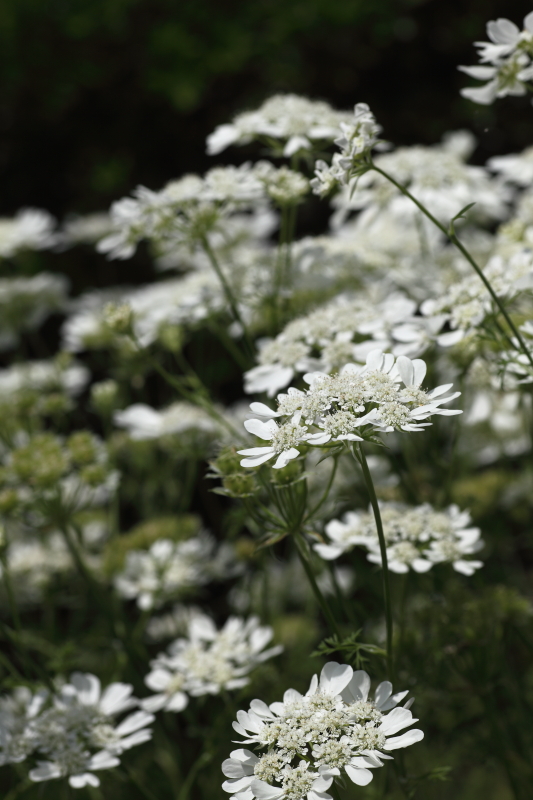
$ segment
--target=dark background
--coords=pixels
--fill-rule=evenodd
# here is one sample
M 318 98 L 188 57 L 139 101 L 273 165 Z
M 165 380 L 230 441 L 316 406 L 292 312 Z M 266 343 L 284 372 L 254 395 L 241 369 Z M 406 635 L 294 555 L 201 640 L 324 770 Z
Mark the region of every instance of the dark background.
M 533 141 L 533 110 L 527 98 L 509 98 L 486 108 L 460 98 L 459 88 L 473 82 L 456 70 L 457 65 L 477 63 L 473 41 L 485 38 L 486 21 L 505 15 L 520 25 L 533 4 L 514 0 L 44 0 L 1 0 L 0 5 L 0 213 L 11 214 L 24 204 L 44 207 L 60 217 L 68 213 L 101 210 L 140 183 L 155 189 L 186 171 L 203 171 L 215 162 L 205 155 L 205 136 L 218 124 L 229 120 L 234 113 L 256 106 L 275 91 L 289 91 L 327 100 L 339 108 L 350 108 L 357 101 L 368 102 L 391 141 L 408 144 L 436 142 L 445 130 L 469 126 L 481 141 L 473 159 L 483 162 L 489 154 L 519 150 Z M 234 150 L 221 154 L 219 162 L 241 160 L 254 151 Z

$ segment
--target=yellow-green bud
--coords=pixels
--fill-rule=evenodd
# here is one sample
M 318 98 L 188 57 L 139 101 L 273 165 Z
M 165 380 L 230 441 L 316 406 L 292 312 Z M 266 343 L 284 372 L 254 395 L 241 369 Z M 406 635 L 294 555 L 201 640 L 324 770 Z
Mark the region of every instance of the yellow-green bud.
M 81 466 L 90 464 L 95 461 L 97 454 L 94 437 L 89 431 L 80 431 L 71 435 L 67 440 L 66 444 L 71 454 L 72 459 L 76 464 Z

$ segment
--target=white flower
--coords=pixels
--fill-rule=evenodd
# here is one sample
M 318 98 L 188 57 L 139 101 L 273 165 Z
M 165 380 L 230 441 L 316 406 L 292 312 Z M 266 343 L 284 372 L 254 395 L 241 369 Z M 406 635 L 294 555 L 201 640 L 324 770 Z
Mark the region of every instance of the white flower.
M 512 22 L 502 18 L 488 23 L 487 32 L 491 42 L 477 42 L 481 65 L 468 67 L 460 66 L 459 69 L 474 79 L 489 81 L 482 87 L 461 89 L 462 96 L 481 104 L 491 104 L 495 99 L 510 95 L 524 95 L 527 91 L 527 84 L 533 77 L 533 11 L 524 18 L 524 27 L 522 31 Z
M 459 410 L 441 409 L 441 405 L 456 398 L 460 393 L 446 394 L 453 384 L 440 385 L 428 393 L 420 387 L 426 373 L 426 363 L 419 359 L 411 360 L 405 356 L 396 357 L 373 349 L 367 356 L 365 368 L 348 363 L 337 375 L 332 376 L 318 372 L 303 376 L 310 388 L 305 392 L 290 388 L 288 393 L 278 395 L 278 411 L 273 411 L 263 404 L 253 403 L 250 410 L 270 419 L 266 423 L 256 419 L 248 420 L 244 423 L 248 431 L 273 443 L 269 447 L 253 448 L 238 452 L 249 457 L 240 462 L 243 467 L 256 467 L 277 455 L 274 468 L 281 468 L 301 453 L 297 448 L 302 445 L 322 445 L 332 441 L 362 441 L 368 431 L 390 432 L 394 430 L 417 431 L 432 423 L 422 422 L 435 414 L 450 415 L 463 413 Z M 278 425 L 273 417 L 285 417 L 286 421 Z M 311 425 L 316 431 L 308 430 Z M 404 388 L 397 385 L 403 382 Z
M 279 469 L 285 467 L 289 461 L 299 456 L 298 446 L 305 442 L 312 442 L 317 436 L 306 432 L 308 427 L 300 425 L 299 415 L 295 414 L 291 420 L 285 423 L 280 428 L 272 418 L 265 422 L 254 419 L 246 420 L 244 424 L 246 430 L 264 440 L 269 440 L 273 443 L 267 447 L 256 447 L 238 451 L 236 452 L 247 457 L 241 461 L 241 466 L 250 467 L 258 466 L 275 457 L 277 458 L 272 468 Z
M 421 730 L 411 730 L 399 736 L 393 735 L 416 722 L 408 708 L 410 702 L 402 708 L 396 707 L 408 692 L 392 693 L 392 685 L 385 681 L 378 686 L 373 700 L 369 700 L 370 678 L 365 671 L 355 671 L 349 666 L 330 662 L 323 668 L 319 681 L 315 675 L 305 696 L 292 689 L 285 692 L 283 701 L 267 705 L 260 700 L 253 700 L 248 712 L 239 711 L 233 727 L 244 739 L 243 744 L 255 744 L 257 754 L 242 749 L 233 751 L 222 767 L 227 779 L 222 788 L 238 800 L 268 800 L 277 798 L 317 800 L 332 800 L 327 791 L 335 778 L 346 774 L 356 785 L 367 785 L 373 778 L 371 770 L 383 766 L 383 761 L 392 758 L 383 752 L 405 747 L 423 739 Z
M 14 218 L 0 218 L 0 258 L 13 258 L 21 249 L 38 250 L 50 248 L 56 243 L 55 226 L 55 219 L 47 212 L 41 209 L 27 208 L 19 211 Z
M 32 277 L 6 278 L 0 278 L 0 349 L 6 349 L 16 344 L 21 332 L 36 329 L 53 313 L 63 311 L 65 306 L 68 287 L 68 281 L 65 276 L 46 272 L 42 272 Z
M 195 587 L 203 584 L 214 578 L 224 578 L 236 573 L 237 566 L 232 548 L 223 545 L 216 551 L 214 539 L 205 532 L 192 538 L 176 542 L 169 539 L 157 539 L 148 550 L 132 550 L 127 553 L 124 568 L 115 578 L 115 588 L 122 597 L 129 599 L 135 599 L 139 608 L 148 609 L 162 605 L 167 600 Z
M 317 161 L 315 167 L 315 178 L 310 182 L 313 192 L 321 196 L 326 196 L 337 183 L 346 185 L 352 177 L 360 175 L 368 169 L 365 159 L 369 156 L 372 149 L 378 142 L 378 137 L 381 130 L 367 104 L 359 103 L 354 106 L 354 113 L 351 119 L 340 123 L 340 136 L 334 139 L 335 143 L 340 149 L 340 153 L 335 154 L 330 168 L 323 160 Z
M 72 363 L 63 368 L 55 361 L 51 360 L 30 361 L 14 364 L 7 368 L 0 370 L 0 397 L 8 398 L 23 390 L 40 391 L 64 390 L 67 394 L 75 396 L 80 393 L 85 387 L 89 380 L 90 374 L 86 367 L 77 363 Z
M 245 112 L 237 115 L 232 123 L 219 126 L 207 139 L 207 152 L 211 155 L 218 154 L 232 144 L 243 145 L 257 139 L 270 143 L 274 140 L 279 140 L 279 147 L 285 156 L 289 157 L 298 152 L 312 150 L 314 142 L 333 140 L 338 134 L 340 123 L 350 119 L 350 113 L 334 111 L 326 102 L 312 100 L 292 94 L 271 96 L 257 111 Z
M 8 746 L 8 761 L 21 761 L 32 753 L 39 758 L 44 756 L 29 773 L 30 780 L 38 782 L 58 778 L 67 778 L 71 787 L 80 788 L 86 785 L 99 786 L 99 780 L 92 771 L 111 768 L 119 764 L 119 756 L 126 750 L 150 739 L 152 732 L 147 727 L 155 718 L 145 711 L 136 711 L 130 714 L 117 725 L 114 718 L 139 704 L 132 694 L 132 685 L 114 682 L 102 692 L 99 679 L 92 674 L 72 673 L 70 683 L 65 683 L 52 695 L 43 691 L 33 696 L 25 689 L 15 689 L 12 698 L 6 698 L 0 704 L 0 742 L 5 750 Z
M 168 653 L 159 654 L 151 663 L 152 670 L 145 678 L 146 686 L 158 693 L 142 701 L 143 708 L 149 711 L 165 710 L 180 711 L 187 705 L 189 696 L 220 693 L 223 689 L 230 690 L 242 687 L 249 682 L 248 674 L 258 664 L 280 653 L 282 648 L 278 646 L 264 650 L 273 635 L 271 627 L 260 625 L 258 618 L 252 617 L 246 621 L 237 617 L 230 617 L 221 630 L 217 630 L 212 620 L 203 614 L 194 614 L 189 621 L 187 638 L 176 639 L 168 648 Z
M 220 426 L 201 408 L 186 402 L 179 401 L 159 412 L 145 404 L 138 403 L 128 407 L 124 410 L 115 412 L 114 417 L 115 424 L 128 430 L 130 437 L 135 440 L 143 440 L 156 439 L 162 436 L 177 434 L 193 430 L 215 436 L 220 433 Z
M 455 504 L 441 511 L 434 510 L 428 503 L 413 507 L 391 502 L 380 502 L 380 511 L 383 525 L 389 570 L 398 573 L 407 573 L 410 568 L 419 573 L 427 572 L 435 563 L 451 563 L 456 571 L 469 575 L 482 566 L 482 562 L 464 558 L 483 548 L 479 528 L 470 527 L 471 518 L 468 512 L 460 510 Z M 317 553 L 326 560 L 332 560 L 356 546 L 363 546 L 368 550 L 368 561 L 381 565 L 382 561 L 373 512 L 348 512 L 342 520 L 332 520 L 326 525 L 327 543 L 318 543 L 313 545 Z
M 512 154 L 501 156 L 496 156 L 489 159 L 487 165 L 490 169 L 500 174 L 504 179 L 508 181 L 524 187 L 529 187 L 533 182 L 533 147 L 529 147 L 519 154 Z

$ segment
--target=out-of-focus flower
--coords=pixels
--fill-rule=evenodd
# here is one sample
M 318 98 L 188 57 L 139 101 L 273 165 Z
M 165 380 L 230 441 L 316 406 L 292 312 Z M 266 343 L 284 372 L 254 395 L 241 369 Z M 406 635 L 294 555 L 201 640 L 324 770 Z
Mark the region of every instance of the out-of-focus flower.
M 189 696 L 220 693 L 223 689 L 230 690 L 242 687 L 249 682 L 248 676 L 251 670 L 260 663 L 282 652 L 281 646 L 264 649 L 273 636 L 272 628 L 260 625 L 258 618 L 252 617 L 247 620 L 232 616 L 219 631 L 210 618 L 202 614 L 195 614 L 190 619 L 186 638 L 177 639 L 169 647 L 167 653 L 160 654 L 151 663 L 152 671 L 145 677 L 145 684 L 157 694 L 142 701 L 143 708 L 149 711 L 165 710 L 180 711 L 187 705 Z
M 428 571 L 435 563 L 451 563 L 456 571 L 469 575 L 482 566 L 482 562 L 465 558 L 479 551 L 483 546 L 479 528 L 472 527 L 469 513 L 453 505 L 442 511 L 436 511 L 428 504 L 413 507 L 391 502 L 380 502 L 380 508 L 386 545 L 388 565 L 393 572 L 406 573 L 410 568 L 421 573 Z M 381 565 L 380 549 L 373 513 L 369 512 L 348 512 L 342 520 L 332 520 L 326 525 L 327 543 L 317 543 L 313 547 L 323 559 L 334 559 L 357 545 L 368 549 L 368 560 Z
M 308 151 L 321 142 L 333 140 L 338 134 L 341 122 L 349 122 L 351 116 L 349 112 L 340 112 L 333 109 L 325 102 L 312 100 L 293 94 L 279 94 L 271 97 L 256 110 L 237 115 L 231 123 L 218 126 L 207 139 L 207 153 L 214 156 L 232 145 L 243 145 L 255 140 L 274 146 L 286 157 L 290 157 L 296 153 Z

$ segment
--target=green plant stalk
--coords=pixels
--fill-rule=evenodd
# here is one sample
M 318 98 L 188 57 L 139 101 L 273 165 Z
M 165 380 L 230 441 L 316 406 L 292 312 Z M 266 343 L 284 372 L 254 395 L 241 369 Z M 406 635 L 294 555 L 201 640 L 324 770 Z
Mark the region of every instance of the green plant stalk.
M 334 456 L 334 465 L 331 472 L 326 488 L 322 496 L 316 505 L 309 512 L 306 516 L 304 521 L 306 522 L 311 520 L 322 506 L 326 500 L 328 496 L 335 477 L 338 465 L 338 456 Z
M 208 752 L 203 752 L 192 766 L 183 784 L 177 800 L 188 800 L 192 786 L 197 775 L 201 768 L 209 762 L 212 758 L 212 754 Z
M 397 188 L 401 193 L 412 201 L 422 212 L 448 239 L 462 254 L 472 267 L 485 286 L 491 297 L 503 316 L 529 362 L 533 367 L 533 357 L 526 345 L 522 337 L 506 310 L 504 305 L 494 291 L 490 283 L 477 263 L 458 238 L 453 228 L 453 222 L 449 230 L 435 217 L 431 213 L 421 202 L 410 193 L 407 188 L 398 182 L 389 174 L 371 162 L 371 169 L 379 173 Z M 513 348 L 516 348 L 515 343 L 507 336 Z
M 231 288 L 207 239 L 204 235 L 200 242 L 221 284 L 226 298 L 236 322 L 241 326 L 243 333 L 245 348 L 250 359 L 253 361 L 255 357 L 255 350 L 249 333 L 240 313 Z
M 336 621 L 326 600 L 317 583 L 307 556 L 306 549 L 306 545 L 301 533 L 295 533 L 294 537 L 296 544 L 298 555 L 316 598 L 333 635 L 340 639 L 340 636 Z
M 354 443 L 354 454 L 361 466 L 366 486 L 369 494 L 370 500 L 374 515 L 379 542 L 382 562 L 382 577 L 386 622 L 387 660 L 389 679 L 394 683 L 393 637 L 393 623 L 390 588 L 388 562 L 385 538 L 380 511 L 375 489 L 362 444 L 357 447 Z

